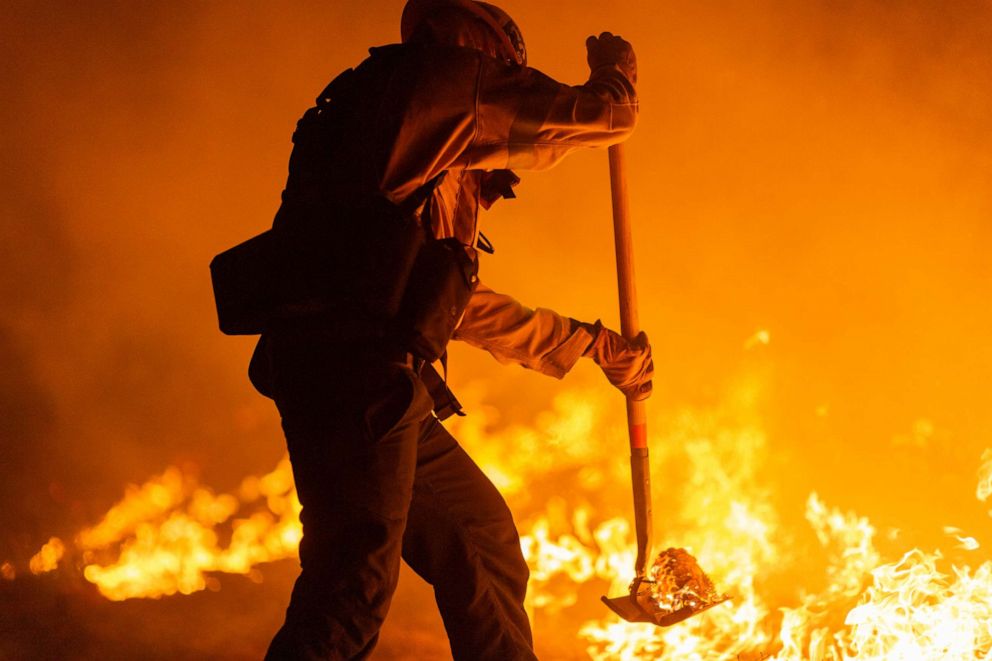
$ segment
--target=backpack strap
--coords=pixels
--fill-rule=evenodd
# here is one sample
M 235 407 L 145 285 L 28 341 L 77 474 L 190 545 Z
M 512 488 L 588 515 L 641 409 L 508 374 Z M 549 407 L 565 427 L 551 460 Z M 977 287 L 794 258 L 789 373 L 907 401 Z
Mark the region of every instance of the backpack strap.
M 465 416 L 462 406 L 446 383 L 447 361 L 446 351 L 440 360 L 445 374 L 443 378 L 430 363 L 425 364 L 421 370 L 420 377 L 434 401 L 434 412 L 439 420 L 445 420 L 453 415 Z
M 424 206 L 427 211 L 427 215 L 425 224 L 425 230 L 430 231 L 429 206 L 425 206 L 430 198 L 446 176 L 448 171 L 444 170 L 416 190 L 401 203 L 398 205 L 403 214 L 408 217 L 412 216 Z
M 345 96 L 354 85 L 355 71 L 352 67 L 341 73 L 328 83 L 316 98 L 316 105 L 320 108 L 331 104 L 333 100 L 338 100 Z

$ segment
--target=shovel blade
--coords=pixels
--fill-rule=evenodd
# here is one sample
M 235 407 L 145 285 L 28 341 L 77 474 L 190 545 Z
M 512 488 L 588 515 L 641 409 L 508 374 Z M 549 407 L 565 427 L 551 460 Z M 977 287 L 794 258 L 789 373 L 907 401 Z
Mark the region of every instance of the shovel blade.
M 601 597 L 601 599 L 613 612 L 626 621 L 634 623 L 650 623 L 662 627 L 672 626 L 707 610 L 728 600 L 726 596 L 720 599 L 695 608 L 686 607 L 670 612 L 664 612 L 647 608 L 641 605 L 633 595 L 612 598 Z
M 610 598 L 604 596 L 600 598 L 613 612 L 623 619 L 629 622 L 643 622 L 654 623 L 654 618 L 649 615 L 636 601 L 634 597 L 628 595 L 620 597 Z

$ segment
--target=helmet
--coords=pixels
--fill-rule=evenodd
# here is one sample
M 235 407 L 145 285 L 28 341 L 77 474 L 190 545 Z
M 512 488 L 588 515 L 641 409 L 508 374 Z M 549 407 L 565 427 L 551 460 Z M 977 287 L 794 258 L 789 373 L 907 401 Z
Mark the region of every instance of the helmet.
M 519 28 L 510 16 L 503 10 L 488 3 L 471 0 L 408 0 L 401 17 L 401 36 L 404 43 L 409 42 L 415 33 L 434 16 L 444 10 L 458 10 L 467 17 L 476 19 L 484 24 L 495 41 L 494 45 L 495 55 L 521 66 L 526 65 L 526 48 Z
M 509 45 L 513 53 L 513 60 L 521 66 L 525 66 L 527 62 L 527 56 L 525 43 L 519 27 L 513 19 L 504 11 L 498 7 L 485 2 L 477 2 L 492 18 L 500 28 L 501 33 L 509 41 Z

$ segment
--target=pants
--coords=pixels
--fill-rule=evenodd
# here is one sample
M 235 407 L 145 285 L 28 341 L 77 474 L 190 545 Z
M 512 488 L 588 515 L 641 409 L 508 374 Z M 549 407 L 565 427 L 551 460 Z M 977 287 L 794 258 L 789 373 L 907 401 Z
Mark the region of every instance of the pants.
M 419 378 L 397 353 L 376 348 L 336 347 L 332 353 L 320 338 L 288 335 L 271 339 L 269 352 L 273 391 L 281 416 L 302 508 L 303 537 L 300 546 L 301 573 L 295 585 L 285 621 L 269 647 L 266 660 L 329 659 L 366 659 L 374 647 L 398 581 L 400 557 L 432 586 L 455 659 L 507 661 L 535 659 L 529 622 L 523 606 L 528 574 L 511 514 L 499 492 L 431 413 L 433 403 Z

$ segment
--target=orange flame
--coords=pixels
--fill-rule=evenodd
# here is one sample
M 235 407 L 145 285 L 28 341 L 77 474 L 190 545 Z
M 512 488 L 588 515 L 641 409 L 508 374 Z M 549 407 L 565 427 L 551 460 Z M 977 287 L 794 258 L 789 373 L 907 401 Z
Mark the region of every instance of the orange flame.
M 825 554 L 821 589 L 796 591 L 791 604 L 768 592 L 760 581 L 792 560 L 768 491 L 758 478 L 766 453 L 766 438 L 758 426 L 747 422 L 757 392 L 746 386 L 721 411 L 686 411 L 673 419 L 655 420 L 655 468 L 684 473 L 684 485 L 655 494 L 668 542 L 686 547 L 720 587 L 733 595 L 733 601 L 669 629 L 623 622 L 608 612 L 579 626 L 578 633 L 591 659 L 896 659 L 986 658 L 992 647 L 992 563 L 939 570 L 940 552 L 907 551 L 900 560 L 885 563 L 874 545 L 875 529 L 866 518 L 828 507 L 814 492 L 806 501 L 806 519 Z M 634 543 L 627 518 L 628 478 L 622 424 L 612 400 L 572 391 L 556 399 L 552 411 L 538 417 L 535 425 L 491 430 L 491 408 L 472 407 L 480 413 L 451 423 L 452 430 L 497 484 L 521 517 L 521 546 L 532 571 L 527 605 L 534 613 L 558 614 L 578 604 L 581 586 L 596 582 L 604 594 L 623 594 L 633 576 Z M 184 471 L 173 467 L 139 487 L 133 485 L 100 522 L 78 534 L 73 545 L 84 561 L 84 575 L 107 598 L 117 600 L 219 589 L 216 573 L 256 574 L 258 564 L 295 556 L 301 533 L 289 459 L 283 459 L 270 474 L 245 479 L 235 493 L 215 494 Z M 32 571 L 51 571 L 65 550 L 54 537 L 32 560 Z M 976 496 L 982 501 L 992 493 L 992 451 L 984 453 Z M 946 529 L 964 549 L 977 548 L 978 542 L 955 528 Z M 543 484 L 565 484 L 573 487 L 567 496 L 538 488 Z
M 29 561 L 29 568 L 32 574 L 40 574 L 49 572 L 56 569 L 65 552 L 65 547 L 62 541 L 56 537 L 52 537 L 42 547 Z
M 979 478 L 976 490 L 976 496 L 980 501 L 985 502 L 992 494 L 992 449 L 986 449 L 981 458 L 981 465 L 979 469 Z
M 140 487 L 131 487 L 122 501 L 113 507 L 97 525 L 81 532 L 75 540 L 85 559 L 84 575 L 107 599 L 118 600 L 139 597 L 157 597 L 178 593 L 187 594 L 218 585 L 208 574 L 218 572 L 251 575 L 257 564 L 295 556 L 302 530 L 298 517 L 301 507 L 295 493 L 289 459 L 283 459 L 272 472 L 262 476 L 245 478 L 236 494 L 215 494 L 207 488 L 199 486 L 191 476 L 174 467 Z M 115 550 L 117 558 L 103 566 L 92 560 Z M 223 525 L 229 533 L 226 545 L 219 533 Z

